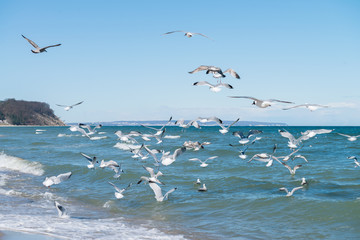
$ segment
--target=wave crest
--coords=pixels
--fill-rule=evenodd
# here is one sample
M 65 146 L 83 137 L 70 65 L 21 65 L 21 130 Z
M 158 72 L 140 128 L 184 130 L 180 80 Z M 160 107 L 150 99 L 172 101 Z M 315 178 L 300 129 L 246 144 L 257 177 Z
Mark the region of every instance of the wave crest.
M 33 162 L 16 157 L 8 155 L 1 151 L 0 156 L 0 169 L 3 169 L 1 168 L 17 171 L 24 173 L 40 176 L 44 174 L 44 171 L 41 164 L 37 162 Z

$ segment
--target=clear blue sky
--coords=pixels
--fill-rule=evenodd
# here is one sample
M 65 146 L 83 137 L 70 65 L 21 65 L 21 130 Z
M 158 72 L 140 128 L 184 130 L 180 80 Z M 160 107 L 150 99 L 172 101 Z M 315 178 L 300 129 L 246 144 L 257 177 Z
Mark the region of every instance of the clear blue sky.
M 2 0 L 0 4 L 0 34 L 1 56 L 0 60 L 1 100 L 8 98 L 47 102 L 65 122 L 89 122 L 123 120 L 162 120 L 170 117 L 190 119 L 215 115 L 224 120 L 234 120 L 238 117 L 244 120 L 283 122 L 293 125 L 360 125 L 360 1 L 326 0 L 310 1 L 266 0 L 244 1 L 68 1 L 32 1 Z M 222 80 L 234 86 L 234 90 L 224 89 L 218 93 L 211 92 L 205 87 L 191 85 L 197 81 L 217 82 L 214 78 L 201 72 L 192 75 L 187 73 L 201 65 L 213 65 L 226 69 L 230 67 L 239 73 L 241 80 L 229 77 Z M 278 99 L 292 101 L 297 104 L 314 103 L 333 106 L 312 112 L 302 108 L 284 111 L 279 104 L 266 109 L 261 109 L 251 105 L 251 100 L 227 98 L 231 95 L 246 95 L 264 99 Z M 60 47 L 49 49 L 47 53 L 33 54 L 31 45 L 22 37 L 21 33 L 41 46 L 62 43 Z M 211 37 L 214 41 L 198 36 L 189 39 L 178 33 L 164 36 L 160 34 L 175 30 L 199 32 Z M 84 103 L 67 112 L 54 104 L 72 104 L 84 100 Z

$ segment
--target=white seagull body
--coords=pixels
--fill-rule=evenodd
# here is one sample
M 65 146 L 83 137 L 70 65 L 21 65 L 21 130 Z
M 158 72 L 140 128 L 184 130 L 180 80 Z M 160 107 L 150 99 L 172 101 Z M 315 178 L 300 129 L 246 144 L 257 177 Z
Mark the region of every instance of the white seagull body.
M 234 70 L 230 68 L 223 72 L 219 67 L 202 65 L 200 66 L 194 70 L 188 73 L 192 74 L 197 72 L 206 70 L 206 74 L 212 73 L 214 78 L 224 78 L 227 76 L 223 73 L 228 73 L 235 78 L 240 79 L 240 77 Z
M 56 104 L 57 106 L 64 107 L 65 112 L 66 111 L 69 111 L 71 109 L 75 106 L 79 105 L 83 103 L 83 101 L 80 102 L 72 105 L 64 105 Z
M 207 188 L 205 184 L 203 184 L 202 187 L 198 188 L 198 191 L 203 191 L 201 192 L 207 191 Z
M 47 52 L 46 49 L 52 47 L 60 46 L 61 44 L 52 45 L 41 48 L 34 42 L 31 40 L 27 38 L 23 35 L 21 36 L 28 41 L 35 49 L 36 50 L 31 50 L 32 52 L 36 54 L 38 53 Z
M 228 96 L 231 98 L 244 98 L 253 100 L 253 101 L 252 105 L 255 105 L 260 108 L 266 108 L 272 105 L 273 102 L 278 102 L 282 103 L 293 104 L 293 102 L 286 101 L 274 99 L 262 100 L 253 97 L 245 96 Z
M 225 133 L 229 132 L 229 128 L 235 124 L 241 119 L 239 118 L 236 120 L 228 126 L 227 127 L 223 126 L 220 122 L 219 127 L 220 125 L 221 129 L 219 129 L 219 132 L 223 134 L 227 134 Z
M 51 185 L 58 184 L 70 178 L 72 174 L 73 173 L 70 172 L 66 173 L 57 175 L 59 176 L 45 177 L 47 178 L 43 181 L 43 185 L 47 187 L 50 187 Z

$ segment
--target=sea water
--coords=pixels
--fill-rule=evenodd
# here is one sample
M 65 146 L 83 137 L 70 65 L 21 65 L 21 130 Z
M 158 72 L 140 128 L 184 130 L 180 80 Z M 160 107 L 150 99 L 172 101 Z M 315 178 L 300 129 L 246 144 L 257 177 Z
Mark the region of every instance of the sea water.
M 219 132 L 219 127 L 183 128 L 168 126 L 162 143 L 157 144 L 157 140 L 145 141 L 138 137 L 135 143 L 120 142 L 114 132 L 120 130 L 127 133 L 133 130 L 145 133 L 155 133 L 155 131 L 139 126 L 125 127 L 104 127 L 90 139 L 77 132 L 71 132 L 68 127 L 0 127 L 0 230 L 19 231 L 46 235 L 59 239 L 333 239 L 360 239 L 360 170 L 348 156 L 360 156 L 360 140 L 351 142 L 336 133 L 360 135 L 360 127 L 232 127 L 225 136 Z M 137 184 L 140 177 L 149 175 L 143 166 L 151 167 L 157 170 L 153 157 L 143 160 L 133 159 L 129 149 L 145 143 L 150 148 L 173 152 L 186 141 L 211 142 L 198 151 L 189 149 L 181 155 L 170 166 L 160 166 L 160 170 L 164 175 L 158 178 L 166 185 L 161 185 L 163 193 L 175 187 L 176 191 L 170 194 L 169 199 L 158 203 L 151 188 L 145 183 Z M 322 128 L 334 129 L 332 133 L 319 135 L 302 142 L 302 148 L 296 153 L 307 157 L 308 163 L 300 158 L 286 162 L 289 166 L 302 165 L 293 177 L 284 166 L 275 161 L 272 167 L 266 167 L 264 162 L 248 161 L 255 153 L 272 153 L 273 145 L 278 144 L 274 156 L 284 156 L 292 152 L 287 145 L 288 140 L 279 134 L 278 129 L 285 129 L 298 138 L 303 131 Z M 239 138 L 232 135 L 232 131 L 246 132 L 251 129 L 261 130 L 261 139 L 249 145 L 246 154 L 248 159 L 242 160 L 238 155 L 243 146 L 232 147 L 228 144 L 238 145 Z M 98 160 L 113 160 L 118 162 L 124 171 L 119 179 L 113 179 L 114 172 L 107 168 L 87 169 L 88 161 L 82 156 L 81 152 L 91 156 L 97 156 Z M 42 183 L 46 178 L 70 171 L 74 173 L 69 180 L 47 188 Z M 289 189 L 300 186 L 302 176 L 307 179 L 308 185 L 288 197 L 278 188 L 285 187 Z M 124 199 L 115 199 L 114 188 L 107 182 L 111 182 L 121 188 L 133 183 L 124 193 Z M 60 218 L 53 202 L 58 201 L 66 210 L 69 218 Z M 188 161 L 191 158 L 205 159 L 212 156 L 219 157 L 207 161 L 208 167 L 202 168 L 199 161 Z M 196 182 L 198 178 L 208 187 L 207 192 L 199 192 Z

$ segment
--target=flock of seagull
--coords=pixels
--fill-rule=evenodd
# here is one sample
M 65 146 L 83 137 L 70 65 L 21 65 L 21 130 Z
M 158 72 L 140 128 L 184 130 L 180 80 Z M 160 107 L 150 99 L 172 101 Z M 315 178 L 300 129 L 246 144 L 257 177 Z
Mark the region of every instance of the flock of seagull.
M 154 160 L 153 164 L 155 168 L 143 165 L 143 167 L 149 175 L 147 176 L 140 176 L 136 185 L 143 182 L 151 188 L 157 201 L 161 202 L 167 199 L 177 188 L 172 188 L 163 194 L 161 187 L 165 185 L 159 178 L 164 175 L 159 169 L 168 166 L 174 163 L 178 157 L 188 150 L 198 151 L 211 144 L 210 142 L 200 142 L 186 141 L 173 152 L 157 149 L 155 148 L 151 149 L 149 145 L 140 142 L 139 138 L 146 142 L 157 140 L 156 144 L 162 143 L 164 139 L 171 138 L 178 138 L 178 136 L 165 135 L 166 127 L 172 122 L 172 116 L 168 122 L 159 128 L 142 126 L 156 132 L 150 133 L 142 133 L 138 131 L 132 131 L 125 133 L 119 129 L 115 134 L 121 142 L 128 144 L 126 150 L 132 154 L 132 158 L 144 161 L 150 157 Z M 303 133 L 297 138 L 285 130 L 279 130 L 280 136 L 288 139 L 289 154 L 285 156 L 276 156 L 277 145 L 275 144 L 271 153 L 257 153 L 250 158 L 249 163 L 254 161 L 265 163 L 265 167 L 270 167 L 276 162 L 284 166 L 293 176 L 302 165 L 298 164 L 291 168 L 287 163 L 291 160 L 299 159 L 309 163 L 306 157 L 298 153 L 303 148 L 303 142 L 319 134 L 330 134 L 333 130 L 326 129 L 318 129 L 316 130 L 309 130 Z M 222 87 L 230 89 L 234 89 L 231 85 L 222 81 L 228 74 L 234 78 L 240 79 L 239 74 L 230 67 L 224 71 L 220 67 L 212 66 L 202 65 L 188 73 L 192 74 L 204 71 L 207 74 L 212 74 L 213 78 L 217 79 L 217 83 L 212 84 L 206 81 L 199 81 L 192 84 L 195 86 L 207 86 L 212 92 L 220 92 Z M 262 138 L 260 136 L 263 131 L 255 130 L 251 130 L 248 132 L 236 131 L 231 134 L 239 139 L 239 145 L 228 144 L 235 148 L 240 146 L 239 154 L 239 158 L 244 160 L 247 159 L 246 150 Z M 224 126 L 223 121 L 217 117 L 199 117 L 186 123 L 184 119 L 175 120 L 175 125 L 184 129 L 191 127 L 200 129 L 202 124 L 210 122 L 214 122 L 220 127 L 219 132 L 224 135 L 228 133 L 231 127 L 239 121 L 239 118 L 227 126 Z M 115 175 L 112 178 L 119 179 L 124 172 L 120 164 L 112 160 L 107 161 L 101 160 L 100 165 L 97 156 L 90 156 L 85 153 L 80 153 L 88 162 L 87 168 L 95 170 L 98 163 L 100 168 L 108 168 L 114 171 Z M 102 139 L 101 138 L 92 136 L 99 134 L 96 130 L 102 128 L 101 124 L 94 127 L 81 123 L 76 126 L 71 126 L 70 130 L 79 132 L 84 136 L 92 140 Z M 264 100 L 248 96 L 228 96 L 231 98 L 249 99 L 253 101 L 252 104 L 260 108 L 265 108 L 270 107 L 274 103 L 294 104 L 293 102 L 275 99 L 270 99 Z M 73 175 L 70 171 L 56 176 L 46 177 L 43 183 L 44 186 L 49 187 L 63 182 L 67 180 Z M 108 182 L 115 190 L 114 194 L 116 199 L 120 199 L 124 198 L 124 192 L 135 184 L 130 183 L 124 188 L 120 188 L 112 182 Z M 294 188 L 290 191 L 285 186 L 278 190 L 285 191 L 287 197 L 293 196 L 296 191 L 303 188 L 309 184 L 303 177 L 299 186 Z M 189 161 L 200 163 L 200 167 L 205 168 L 210 164 L 207 162 L 215 161 L 219 156 L 211 156 L 204 160 L 197 158 L 190 158 Z M 41 48 L 31 40 L 22 35 L 36 50 L 31 50 L 35 54 L 46 52 L 47 48 L 60 46 L 61 44 L 52 45 Z M 322 108 L 326 108 L 327 106 L 316 104 L 301 104 L 286 108 L 282 110 L 304 107 L 312 111 Z M 196 35 L 211 39 L 202 33 L 196 33 L 178 30 L 165 33 L 162 35 L 166 35 L 181 32 L 185 33 L 186 37 L 190 38 Z M 59 217 L 66 217 L 65 208 L 59 203 L 55 201 L 54 204 L 59 213 Z M 207 192 L 207 186 L 198 179 L 193 183 L 199 186 L 197 190 L 201 192 Z M 83 103 L 83 101 L 70 105 L 55 104 L 68 111 L 74 107 Z M 358 136 L 352 136 L 341 133 L 337 134 L 344 136 L 350 141 L 356 141 Z M 355 167 L 360 167 L 360 165 L 355 156 L 347 158 L 354 160 Z

